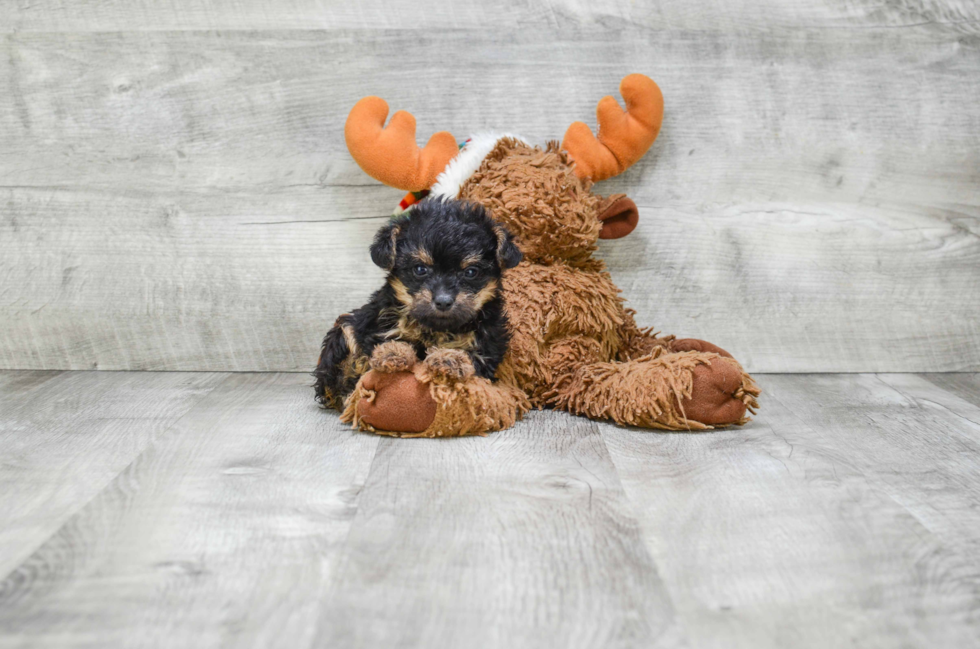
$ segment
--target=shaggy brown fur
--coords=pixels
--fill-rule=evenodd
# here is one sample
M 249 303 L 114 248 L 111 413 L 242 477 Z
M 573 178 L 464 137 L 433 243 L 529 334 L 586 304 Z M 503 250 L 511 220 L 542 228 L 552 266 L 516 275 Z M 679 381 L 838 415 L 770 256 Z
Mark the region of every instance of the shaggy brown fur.
M 591 193 L 591 182 L 578 179 L 572 172 L 567 153 L 560 151 L 556 142 L 550 142 L 545 150 L 530 147 L 513 139 L 503 139 L 486 158 L 480 168 L 461 188 L 459 198 L 480 203 L 490 211 L 494 218 L 507 225 L 518 240 L 525 259 L 546 264 L 561 260 L 571 265 L 598 268 L 602 262 L 592 259 L 601 227 L 596 212 L 602 198 Z
M 435 407 L 431 422 L 420 431 L 411 426 L 403 426 L 400 431 L 378 429 L 365 420 L 363 411 L 372 407 L 380 391 L 371 386 L 380 379 L 397 378 L 399 374 L 385 374 L 380 377 L 373 371 L 363 377 L 348 400 L 340 420 L 363 430 L 399 437 L 436 437 L 480 435 L 512 426 L 530 407 L 528 400 L 511 381 L 499 380 L 496 384 L 473 374 L 473 369 L 465 355 L 455 350 L 439 350 L 429 355 L 424 362 L 414 362 L 410 370 L 415 380 L 393 384 L 392 408 L 416 409 L 424 396 L 417 393 L 416 386 L 427 387 L 429 402 Z
M 519 387 L 530 396 L 533 406 L 550 406 L 597 418 L 609 418 L 619 423 L 666 429 L 704 429 L 706 424 L 686 419 L 680 401 L 691 396 L 694 367 L 719 359 L 719 355 L 694 352 L 670 354 L 673 337 L 658 338 L 649 330 L 640 330 L 601 261 L 592 257 L 601 227 L 597 212 L 603 199 L 590 192 L 591 182 L 577 178 L 565 153 L 552 142 L 543 151 L 513 140 L 502 140 L 461 190 L 459 197 L 483 203 L 516 236 L 526 260 L 504 276 L 504 298 L 512 329 L 511 346 L 503 364 L 511 364 Z M 747 386 L 741 389 L 745 404 L 753 408 L 758 391 L 747 376 Z
M 419 381 L 430 384 L 429 395 L 436 405 L 436 414 L 430 426 L 413 436 L 480 434 L 511 425 L 529 407 L 551 407 L 622 424 L 669 430 L 705 430 L 717 425 L 745 424 L 745 412 L 757 407 L 758 386 L 725 351 L 702 341 L 677 341 L 673 336 L 659 337 L 651 330 L 639 328 L 601 260 L 593 257 L 602 224 L 598 216 L 605 199 L 591 192 L 591 181 L 577 177 L 567 154 L 552 142 L 543 150 L 506 138 L 485 158 L 480 168 L 461 188 L 459 198 L 480 203 L 515 236 L 525 260 L 502 276 L 505 307 L 512 336 L 508 352 L 498 370 L 497 384 L 456 372 L 450 380 L 417 363 L 412 370 Z M 344 418 L 365 429 L 374 430 L 359 414 L 359 399 L 372 397 L 359 386 L 344 411 Z M 720 415 L 714 401 L 731 406 Z

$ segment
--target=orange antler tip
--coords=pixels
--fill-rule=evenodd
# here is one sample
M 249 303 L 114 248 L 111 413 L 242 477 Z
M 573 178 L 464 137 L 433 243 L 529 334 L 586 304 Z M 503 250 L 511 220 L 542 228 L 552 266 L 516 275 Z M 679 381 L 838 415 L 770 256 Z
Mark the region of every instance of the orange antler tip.
M 388 103 L 380 97 L 370 96 L 359 100 L 350 112 L 345 125 L 345 137 L 348 149 L 359 166 L 369 175 L 387 185 L 408 191 L 418 191 L 430 187 L 449 162 L 458 152 L 457 140 L 449 133 L 444 131 L 433 134 L 424 148 L 419 148 L 416 142 L 416 120 L 409 112 L 396 111 L 386 128 L 384 123 L 389 111 Z
M 577 176 L 599 181 L 623 172 L 643 156 L 655 140 L 659 132 L 663 116 L 663 96 L 658 86 L 647 76 L 640 74 L 632 74 L 623 78 L 620 84 L 620 92 L 626 104 L 626 110 L 622 109 L 612 96 L 602 97 L 597 107 L 599 134 L 597 139 L 588 126 L 581 122 L 572 123 L 566 133 L 561 147 L 569 152 L 576 164 L 575 169 Z

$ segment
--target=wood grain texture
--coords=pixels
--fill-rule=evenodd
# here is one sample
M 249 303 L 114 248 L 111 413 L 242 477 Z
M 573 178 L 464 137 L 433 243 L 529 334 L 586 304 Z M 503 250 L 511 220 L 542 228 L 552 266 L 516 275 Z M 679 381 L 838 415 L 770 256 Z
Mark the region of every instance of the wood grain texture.
M 15 566 L 0 575 L 0 647 L 414 647 L 712 647 L 737 648 L 871 646 L 885 648 L 980 647 L 980 404 L 976 403 L 980 375 L 770 375 L 760 377 L 768 406 L 750 425 L 738 430 L 679 435 L 627 429 L 552 412 L 535 412 L 515 428 L 483 438 L 407 441 L 354 433 L 311 402 L 307 376 L 272 374 L 197 375 L 89 372 L 0 372 L 1 531 L 9 529 L 27 495 L 36 521 L 55 522 L 44 539 L 3 537 L 0 558 L 20 554 Z M 114 435 L 95 431 L 93 411 L 100 408 Z M 72 484 L 80 491 L 70 513 L 59 496 Z M 11 483 L 8 458 L 18 458 L 20 482 Z M 126 465 L 121 452 L 143 445 Z M 108 481 L 84 480 L 112 469 Z M 77 461 L 61 461 L 70 449 Z
M 792 3 L 763 5 L 748 32 L 720 30 L 728 5 L 683 3 L 611 17 L 576 3 L 556 3 L 558 22 L 532 31 L 451 29 L 424 32 L 362 29 L 213 32 L 28 33 L 7 34 L 0 59 L 0 293 L 0 367 L 50 369 L 309 370 L 321 338 L 337 314 L 361 304 L 381 280 L 365 252 L 371 235 L 401 196 L 366 179 L 342 146 L 342 122 L 357 97 L 374 92 L 417 115 L 420 140 L 443 127 L 460 136 L 490 127 L 512 129 L 537 142 L 560 137 L 572 119 L 588 119 L 625 72 L 640 70 L 656 78 L 668 100 L 664 128 L 651 153 L 625 175 L 605 183 L 600 192 L 628 192 L 641 208 L 640 228 L 627 239 L 603 243 L 601 252 L 641 321 L 669 333 L 705 338 L 731 350 L 753 371 L 927 371 L 980 370 L 980 88 L 980 43 L 969 33 L 977 8 L 972 3 Z M 110 16 L 171 5 L 100 3 L 91 24 Z M 472 26 L 482 8 L 458 12 L 459 25 Z M 435 79 L 437 90 L 404 79 Z M 179 20 L 200 14 L 190 4 Z
M 745 430 L 699 435 L 656 435 L 604 426 L 603 435 L 677 611 L 678 624 L 688 632 L 692 647 L 817 647 L 871 644 L 878 646 L 980 646 L 980 565 L 977 561 L 980 487 L 980 426 L 960 415 L 927 402 L 943 391 L 918 377 L 860 375 L 763 376 L 766 410 Z M 977 407 L 958 399 L 976 422 Z
M 0 25 L 0 33 L 27 31 L 128 31 L 250 29 L 335 29 L 339 28 L 419 30 L 438 28 L 484 29 L 488 27 L 601 28 L 625 24 L 678 29 L 764 29 L 774 27 L 790 28 L 805 25 L 828 28 L 929 26 L 975 33 L 980 25 L 980 9 L 970 0 L 901 0 L 884 4 L 870 0 L 762 0 L 749 4 L 712 1 L 678 3 L 670 2 L 633 2 L 618 0 L 596 3 L 567 0 L 537 2 L 457 3 L 433 0 L 364 0 L 354 3 L 326 0 L 280 0 L 274 3 L 262 0 L 83 0 L 67 4 L 53 0 L 18 2 L 7 10 L 7 20 Z
M 939 374 L 931 373 L 920 375 L 920 378 L 939 387 L 944 391 L 952 394 L 980 408 L 980 374 L 966 373 L 945 373 Z
M 256 646 L 306 647 L 311 643 L 321 591 L 329 582 L 340 544 L 344 541 L 378 438 L 350 431 L 311 402 L 308 377 L 297 375 L 236 375 L 228 375 L 211 393 L 152 443 L 89 503 L 68 520 L 0 584 L 0 632 L 3 646 L 131 646 L 136 638 L 142 646 L 179 647 Z
M 157 373 L 90 373 L 11 372 L 0 374 L 0 551 L 0 579 L 7 575 L 92 499 L 152 442 L 214 388 L 223 377 L 211 374 Z
M 595 424 L 556 413 L 533 413 L 515 428 L 482 439 L 432 440 L 409 444 L 397 439 L 383 441 L 373 463 L 329 598 L 322 610 L 315 647 L 464 647 L 638 647 L 675 637 L 672 608 L 648 554 Z

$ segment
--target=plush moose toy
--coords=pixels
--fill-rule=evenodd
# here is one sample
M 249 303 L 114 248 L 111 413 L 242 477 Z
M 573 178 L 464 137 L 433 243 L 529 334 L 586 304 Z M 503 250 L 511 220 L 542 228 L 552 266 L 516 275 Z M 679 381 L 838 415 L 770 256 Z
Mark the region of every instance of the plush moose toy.
M 623 78 L 619 89 L 626 103 L 625 112 L 610 95 L 598 103 L 598 137 L 581 121 L 571 124 L 560 147 L 555 141 L 540 149 L 516 136 L 491 134 L 474 136 L 461 148 L 449 132 L 437 132 L 421 150 L 415 142 L 415 118 L 400 110 L 384 128 L 389 106 L 380 97 L 364 97 L 351 110 L 344 130 L 349 151 L 364 171 L 383 183 L 410 192 L 407 202 L 424 194 L 478 202 L 513 233 L 525 259 L 503 275 L 503 290 L 512 339 L 494 383 L 469 371 L 454 379 L 429 375 L 421 362 L 406 371 L 388 372 L 379 364 L 371 364 L 345 403 L 342 419 L 361 429 L 392 435 L 436 437 L 485 433 L 510 426 L 531 407 L 552 408 L 627 425 L 670 430 L 700 430 L 746 422 L 760 392 L 753 380 L 726 351 L 706 341 L 659 336 L 638 326 L 601 261 L 593 257 L 597 240 L 624 237 L 638 225 L 636 204 L 622 194 L 604 197 L 592 192 L 592 184 L 623 172 L 643 156 L 659 134 L 664 102 L 658 85 L 644 75 L 634 74 Z M 464 352 L 458 351 L 461 366 L 470 363 Z

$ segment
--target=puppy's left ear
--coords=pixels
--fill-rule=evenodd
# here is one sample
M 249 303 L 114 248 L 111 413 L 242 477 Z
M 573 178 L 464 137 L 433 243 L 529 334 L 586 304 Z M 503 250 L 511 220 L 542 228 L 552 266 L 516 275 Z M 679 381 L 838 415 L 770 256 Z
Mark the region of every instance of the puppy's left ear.
M 523 258 L 523 254 L 514 241 L 512 235 L 503 226 L 497 225 L 494 229 L 497 240 L 497 249 L 496 254 L 498 262 L 502 269 L 509 269 L 518 265 Z
M 385 270 L 391 270 L 394 265 L 396 254 L 396 244 L 397 238 L 400 232 L 401 224 L 397 221 L 392 221 L 377 232 L 370 248 L 370 252 L 372 260 L 375 264 Z

